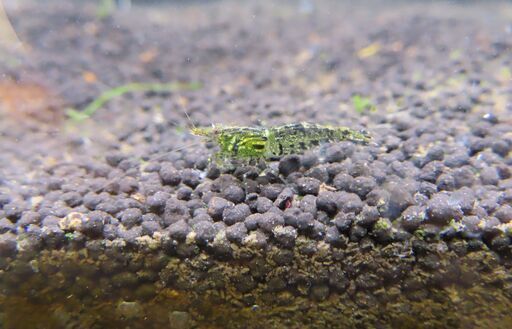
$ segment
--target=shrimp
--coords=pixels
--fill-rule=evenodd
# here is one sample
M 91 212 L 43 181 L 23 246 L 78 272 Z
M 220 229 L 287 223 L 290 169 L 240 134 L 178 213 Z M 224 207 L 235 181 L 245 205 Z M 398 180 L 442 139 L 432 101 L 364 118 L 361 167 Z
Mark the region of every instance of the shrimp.
M 271 127 L 231 127 L 227 126 L 195 127 L 190 130 L 191 134 L 204 137 L 208 141 L 218 145 L 219 149 L 213 158 L 221 162 L 232 160 L 240 160 L 244 162 L 255 160 L 273 160 L 289 154 L 300 154 L 307 150 L 326 143 L 348 141 L 367 145 L 371 139 L 370 135 L 364 130 L 357 131 L 346 127 L 330 126 L 304 122 Z

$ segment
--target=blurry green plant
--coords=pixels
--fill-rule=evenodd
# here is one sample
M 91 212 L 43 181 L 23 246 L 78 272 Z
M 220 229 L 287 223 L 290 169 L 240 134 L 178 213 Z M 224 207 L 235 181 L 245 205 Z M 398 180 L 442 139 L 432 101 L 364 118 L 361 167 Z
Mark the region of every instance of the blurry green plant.
M 6 52 L 3 52 L 0 48 L 0 62 L 1 62 L 11 69 L 14 69 L 18 67 L 22 64 L 22 61 L 15 56 Z
M 512 72 L 510 68 L 505 66 L 500 69 L 500 78 L 505 81 L 508 81 L 512 79 Z
M 64 235 L 66 239 L 70 241 L 73 240 L 74 240 L 75 236 L 74 233 L 68 232 L 69 233 L 65 233 L 65 235 Z
M 365 112 L 365 111 L 369 111 L 373 112 L 377 110 L 375 106 L 370 99 L 366 97 L 362 97 L 361 95 L 355 95 L 352 97 L 352 101 L 355 111 L 361 114 Z
M 111 16 L 115 9 L 115 1 L 113 0 L 99 0 L 98 7 L 97 5 L 96 11 L 96 15 L 99 19 L 103 19 L 107 17 Z
M 420 228 L 414 231 L 414 236 L 415 236 L 420 239 L 423 240 L 425 239 L 426 234 L 427 234 L 423 228 Z
M 461 58 L 462 54 L 463 54 L 461 49 L 453 49 L 449 54 L 449 58 L 452 60 L 457 60 Z
M 164 92 L 188 90 L 194 91 L 199 89 L 203 86 L 197 82 L 186 83 L 180 82 L 174 82 L 170 83 L 131 83 L 114 88 L 106 91 L 90 103 L 81 111 L 71 108 L 66 111 L 67 116 L 73 121 L 78 122 L 88 119 L 107 102 L 116 97 L 132 92 Z
M 187 127 L 181 126 L 176 126 L 174 130 L 175 130 L 175 132 L 179 134 L 183 134 L 187 132 L 188 131 Z
M 462 232 L 465 226 L 460 222 L 458 222 L 454 219 L 452 219 L 449 223 L 448 225 L 453 228 L 456 232 Z

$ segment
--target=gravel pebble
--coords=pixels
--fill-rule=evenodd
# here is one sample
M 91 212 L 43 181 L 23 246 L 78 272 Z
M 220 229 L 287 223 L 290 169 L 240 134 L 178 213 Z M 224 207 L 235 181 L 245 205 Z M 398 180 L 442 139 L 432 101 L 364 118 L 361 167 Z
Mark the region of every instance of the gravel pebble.
M 290 226 L 285 226 L 279 225 L 274 227 L 273 226 L 272 233 L 274 237 L 274 238 L 278 244 L 284 248 L 293 248 L 298 235 L 297 231 L 294 227 Z
M 169 193 L 159 191 L 147 198 L 146 203 L 151 211 L 156 212 L 154 213 L 160 214 L 164 212 L 167 200 L 171 197 Z
M 25 209 L 24 205 L 20 202 L 16 201 L 11 201 L 3 206 L 3 210 L 4 212 L 6 217 L 10 219 L 11 221 L 15 222 L 20 218 L 22 214 Z
M 505 253 L 509 249 L 511 242 L 511 240 L 509 236 L 503 235 L 498 235 L 491 240 L 491 249 L 497 252 L 501 252 Z
M 112 202 L 106 201 L 107 202 L 102 202 L 95 207 L 95 210 L 100 211 L 101 211 L 114 215 L 119 212 L 122 208 L 119 207 L 119 206 Z
M 290 188 L 284 188 L 279 194 L 275 200 L 274 203 L 275 206 L 283 210 L 284 210 L 292 206 L 293 196 L 294 198 L 294 193 L 292 189 Z
M 297 185 L 299 194 L 304 195 L 310 194 L 313 195 L 317 195 L 319 191 L 321 183 L 320 181 L 314 178 L 308 177 L 303 177 L 297 180 Z
M 340 233 L 337 227 L 335 226 L 331 226 L 326 229 L 325 236 L 325 241 L 331 245 L 335 247 L 343 247 L 347 244 L 344 238 Z
M 64 244 L 65 240 L 65 234 L 63 230 L 61 229 L 56 225 L 52 225 L 50 226 L 45 226 L 41 231 L 41 236 L 43 239 L 46 245 L 50 248 L 58 249 L 59 248 Z
M 512 222 L 512 206 L 508 204 L 504 204 L 494 212 L 493 216 L 497 218 L 503 223 L 509 223 L 511 220 Z
M 423 167 L 419 176 L 420 179 L 431 183 L 435 183 L 438 177 L 442 174 L 445 169 L 445 167 L 443 163 L 439 161 L 432 161 Z
M 374 236 L 377 241 L 384 244 L 391 242 L 393 238 L 393 235 L 392 224 L 390 220 L 386 218 L 380 218 L 375 224 L 372 229 L 372 236 Z
M 261 219 L 263 215 L 264 214 L 257 213 L 256 214 L 252 214 L 249 216 L 245 218 L 244 223 L 247 229 L 248 230 L 253 231 L 251 230 L 256 230 Z
M 454 179 L 455 188 L 460 188 L 464 186 L 471 187 L 475 182 L 475 176 L 473 172 L 470 167 L 466 166 L 460 168 L 456 168 L 452 171 L 452 175 Z
M 323 166 L 318 166 L 308 170 L 305 174 L 306 177 L 314 178 L 321 182 L 322 183 L 327 183 L 329 179 L 329 173 L 327 167 Z
M 103 226 L 103 231 L 102 233 L 104 238 L 108 240 L 113 240 L 117 238 L 118 237 L 117 226 L 112 224 L 107 224 Z
M 186 201 L 190 200 L 192 195 L 193 191 L 190 187 L 186 186 L 182 186 L 176 191 L 176 195 L 177 199 Z
M 206 221 L 201 221 L 199 222 L 193 226 L 193 230 L 196 234 L 195 238 L 199 245 L 205 246 L 206 245 L 210 242 L 212 242 L 214 238 L 217 233 L 213 223 Z
M 243 222 L 250 214 L 251 216 L 251 211 L 248 205 L 244 203 L 240 203 L 242 204 L 238 204 L 233 207 L 226 207 L 223 212 L 222 217 L 225 224 L 229 226 L 234 224 L 236 223 Z
M 79 206 L 82 202 L 82 196 L 77 192 L 67 192 L 62 195 L 61 198 L 67 205 L 71 207 L 75 207 Z
M 317 154 L 314 153 L 316 152 L 310 151 L 306 151 L 305 153 L 300 156 L 300 160 L 301 166 L 307 170 L 313 167 L 319 163 L 319 158 Z
M 336 214 L 338 209 L 337 205 L 338 201 L 335 193 L 327 191 L 323 192 L 321 192 L 316 200 L 316 206 L 318 210 L 325 211 L 328 215 L 332 216 Z
M 194 189 L 195 188 L 201 183 L 201 173 L 199 170 L 195 169 L 186 168 L 181 171 L 181 178 L 183 183 L 188 186 Z
M 387 204 L 379 210 L 381 211 L 381 215 L 392 220 L 398 218 L 401 214 L 406 208 L 414 203 L 414 199 L 412 193 L 406 188 L 406 184 L 403 182 L 394 182 L 386 185 L 386 190 L 389 194 L 389 198 Z
M 442 161 L 444 158 L 444 150 L 443 146 L 439 145 L 434 145 L 434 146 L 430 148 L 427 152 L 424 159 L 424 164 L 428 163 L 432 161 Z
M 159 222 L 154 220 L 144 220 L 141 225 L 142 231 L 142 235 L 147 235 L 151 236 L 156 232 L 160 231 L 162 228 Z
M 443 225 L 447 225 L 451 220 L 460 221 L 463 216 L 463 212 L 459 204 L 457 204 L 454 200 L 450 198 L 450 194 L 446 193 L 438 193 L 428 202 L 427 209 L 427 217 L 429 222 L 436 224 Z
M 417 206 L 413 205 L 404 210 L 400 219 L 400 221 L 402 228 L 410 232 L 412 232 L 419 228 L 425 221 L 426 217 L 426 208 L 421 206 Z
M 185 220 L 179 220 L 169 226 L 169 233 L 170 237 L 179 241 L 185 241 L 185 240 L 187 236 L 191 231 L 190 227 Z
M 369 176 L 370 174 L 370 169 L 369 162 L 366 160 L 360 160 L 354 161 L 353 159 L 353 162 L 349 169 L 349 174 L 354 177 L 363 176 Z
M 92 238 L 96 238 L 102 236 L 104 229 L 104 225 L 110 223 L 111 216 L 105 212 L 99 211 L 94 211 L 85 216 L 83 221 L 80 226 L 81 232 L 88 236 Z
M 357 194 L 360 198 L 364 199 L 369 192 L 374 189 L 377 185 L 375 178 L 372 177 L 360 176 L 354 179 L 350 182 L 349 189 L 350 192 Z
M 325 151 L 325 160 L 332 163 L 335 162 L 340 162 L 352 156 L 355 150 L 353 143 L 347 142 L 343 142 L 339 143 L 336 143 L 329 146 Z
M 236 204 L 240 203 L 244 201 L 246 196 L 245 192 L 242 188 L 236 185 L 231 185 L 223 189 L 221 193 L 222 197 L 229 201 Z
M 107 155 L 106 155 L 105 159 L 108 164 L 113 167 L 116 167 L 119 163 L 125 159 L 126 159 L 126 156 L 121 153 L 111 153 Z
M 142 227 L 140 226 L 135 226 L 131 228 L 127 229 L 121 226 L 117 228 L 117 233 L 118 237 L 124 240 L 129 244 L 132 245 L 136 245 L 137 243 L 137 238 L 141 237 L 142 235 Z
M 17 226 L 21 227 L 25 227 L 31 224 L 36 224 L 40 222 L 41 217 L 39 213 L 34 211 L 24 211 L 21 217 L 16 223 Z
M 193 226 L 195 224 L 201 221 L 205 221 L 212 222 L 213 224 L 213 219 L 207 213 L 207 209 L 201 208 L 200 208 L 195 211 L 192 218 L 188 220 L 189 224 Z
M 447 167 L 454 168 L 461 167 L 469 163 L 470 158 L 467 152 L 460 150 L 462 151 L 457 151 L 453 153 L 448 154 L 445 158 L 444 163 Z
M 341 211 L 347 213 L 353 213 L 357 214 L 361 211 L 363 207 L 363 203 L 357 194 L 342 192 L 338 192 L 338 205 L 339 211 Z
M 346 173 L 341 173 L 337 175 L 336 175 L 333 180 L 333 185 L 337 190 L 342 191 L 350 191 L 354 183 L 354 178 L 350 175 Z
M 350 229 L 352 225 L 356 220 L 356 215 L 353 213 L 349 213 L 341 212 L 337 214 L 337 215 L 333 220 L 333 222 L 339 231 L 343 233 L 347 233 Z
M 269 199 L 265 197 L 258 197 L 256 201 L 256 211 L 260 213 L 265 213 L 269 211 L 273 206 L 273 202 Z
M 119 180 L 119 191 L 123 193 L 130 194 L 138 190 L 139 186 L 137 181 L 135 178 L 127 176 Z
M 136 225 L 140 224 L 142 220 L 142 212 L 140 209 L 136 208 L 128 208 L 122 212 L 121 218 L 121 222 L 125 227 L 129 229 Z
M 257 201 L 259 197 L 260 196 L 256 193 L 250 193 L 248 194 L 247 194 L 245 202 L 250 208 L 252 212 L 256 212 L 257 205 Z
M 12 201 L 12 197 L 7 194 L 0 193 L 0 208 L 1 208 Z
M 433 195 L 437 192 L 437 187 L 435 184 L 428 182 L 421 182 L 419 186 L 418 192 L 427 197 L 429 197 Z
M 362 210 L 356 217 L 356 219 L 355 224 L 367 228 L 371 227 L 374 224 L 379 220 L 380 216 L 380 214 L 377 208 L 371 206 L 365 205 Z
M 315 220 L 313 214 L 307 212 L 303 212 L 301 209 L 292 207 L 285 210 L 284 213 L 284 219 L 286 224 L 303 231 L 310 229 L 313 227 Z
M 326 225 L 318 221 L 314 221 L 313 226 L 309 231 L 309 236 L 313 239 L 317 240 L 321 240 L 325 237 Z
M 475 196 L 473 190 L 467 187 L 463 187 L 460 189 L 455 191 L 450 194 L 450 201 L 454 204 L 458 204 L 465 215 L 470 214 L 473 210 L 476 201 Z
M 480 181 L 481 181 L 483 185 L 498 185 L 500 178 L 497 170 L 493 167 L 484 167 L 480 172 Z
M 8 232 L 14 232 L 16 227 L 11 221 L 6 218 L 1 218 L 0 221 L 0 234 L 2 234 Z
M 496 235 L 501 233 L 499 227 L 502 223 L 495 217 L 491 216 L 486 218 L 478 224 L 482 229 L 482 233 L 488 237 L 493 237 Z
M 349 237 L 351 242 L 357 242 L 359 241 L 367 235 L 367 229 L 358 225 L 353 225 L 350 230 Z
M 166 185 L 176 186 L 180 184 L 182 178 L 178 170 L 176 170 L 174 166 L 170 163 L 162 163 L 159 171 L 159 174 L 163 183 Z
M 512 177 L 512 168 L 509 166 L 505 164 L 501 165 L 502 164 L 498 164 L 496 167 L 497 170 L 500 178 L 502 180 L 506 180 Z
M 16 235 L 13 234 L 8 232 L 9 233 L 6 233 L 0 234 L 0 256 L 5 257 L 14 257 L 16 253 L 17 249 Z
M 315 218 L 317 214 L 316 201 L 316 197 L 312 195 L 307 195 L 300 199 L 299 206 L 299 207 L 302 211 L 310 213 L 311 213 Z
M 228 208 L 233 208 L 234 206 L 233 202 L 232 202 L 220 197 L 214 197 L 209 201 L 208 206 L 208 215 L 209 215 L 216 221 L 222 220 L 223 216 L 223 212 Z
M 62 219 L 53 215 L 47 215 L 42 221 L 42 226 L 50 227 L 53 226 L 59 226 L 59 224 L 61 220 Z
M 190 214 L 189 210 L 185 201 L 181 200 L 171 197 L 166 201 L 164 214 L 163 218 L 165 226 L 168 226 L 181 220 L 184 220 L 190 218 Z
M 99 204 L 105 200 L 99 195 L 95 193 L 91 192 L 90 192 L 83 196 L 83 198 L 82 201 L 84 205 L 85 206 L 90 210 L 94 210 L 97 206 Z
M 229 241 L 239 244 L 242 244 L 243 240 L 246 238 L 248 229 L 247 228 L 245 224 L 241 222 L 238 222 L 226 228 L 226 236 Z
M 285 220 L 284 220 L 283 216 L 280 215 L 272 212 L 268 212 L 263 214 L 262 215 L 258 220 L 258 227 L 262 229 L 263 232 L 271 233 L 276 226 L 281 226 L 285 224 Z
M 300 169 L 301 164 L 300 157 L 295 155 L 287 155 L 282 158 L 279 163 L 278 167 L 279 173 L 286 177 L 290 175 L 291 173 L 296 172 Z
M 283 190 L 284 186 L 280 184 L 270 184 L 263 186 L 261 189 L 260 195 L 269 199 L 274 202 Z
M 508 142 L 504 140 L 496 140 L 492 142 L 492 144 L 491 148 L 493 152 L 500 156 L 504 158 L 507 157 L 507 156 L 512 149 L 512 143 Z
M 467 239 L 476 239 L 480 238 L 482 231 L 481 227 L 480 226 L 480 219 L 476 216 L 465 216 L 462 220 L 461 222 L 464 228 L 462 232 L 462 236 Z
M 451 173 L 442 173 L 438 178 L 436 182 L 437 188 L 439 191 L 443 190 L 447 191 L 451 191 L 455 189 L 456 187 L 456 183 L 455 179 Z

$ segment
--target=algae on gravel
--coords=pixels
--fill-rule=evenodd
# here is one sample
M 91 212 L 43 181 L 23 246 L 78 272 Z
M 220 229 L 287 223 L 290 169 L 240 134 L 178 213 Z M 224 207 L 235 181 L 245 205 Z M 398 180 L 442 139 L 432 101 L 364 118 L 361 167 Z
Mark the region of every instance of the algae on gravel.
M 446 242 L 437 238 L 426 240 L 415 238 L 383 245 L 364 240 L 359 243 L 348 242 L 340 249 L 321 242 L 300 237 L 291 249 L 270 245 L 263 249 L 259 246 L 240 247 L 232 242 L 224 246 L 222 255 L 200 250 L 196 245 L 183 242 L 176 245 L 164 240 L 156 242 L 148 238 L 139 240 L 138 246 L 128 246 L 115 240 L 108 244 L 96 243 L 77 249 L 43 251 L 30 262 L 21 255 L 1 272 L 2 297 L 0 301 L 5 328 L 23 328 L 74 327 L 81 328 L 104 327 L 157 328 L 172 326 L 175 317 L 181 318 L 185 328 L 299 328 L 306 324 L 311 328 L 337 327 L 424 328 L 506 327 L 512 322 L 511 307 L 512 279 L 509 262 L 502 260 L 483 245 L 473 251 L 467 241 L 456 239 Z

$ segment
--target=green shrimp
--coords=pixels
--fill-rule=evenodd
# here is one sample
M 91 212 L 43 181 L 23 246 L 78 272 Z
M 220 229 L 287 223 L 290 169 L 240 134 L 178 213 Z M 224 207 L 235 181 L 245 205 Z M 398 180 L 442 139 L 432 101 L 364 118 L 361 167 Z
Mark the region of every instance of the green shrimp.
M 347 141 L 367 145 L 371 139 L 370 135 L 365 131 L 358 131 L 345 127 L 328 126 L 309 123 L 297 123 L 270 127 L 235 127 L 215 126 L 203 128 L 191 128 L 191 134 L 206 137 L 207 140 L 218 145 L 220 150 L 213 158 L 219 161 L 239 160 L 243 161 L 262 160 L 273 160 L 289 154 L 300 154 L 307 150 L 325 143 Z

